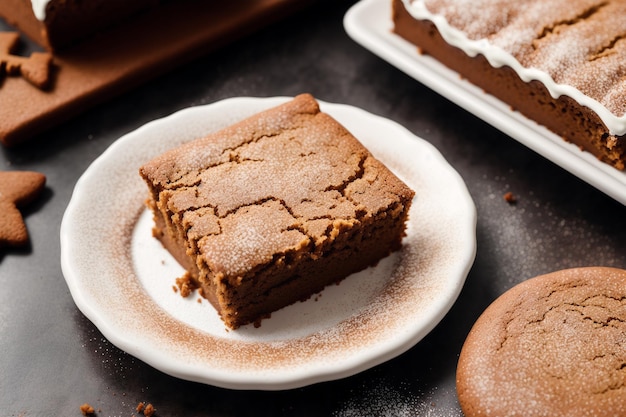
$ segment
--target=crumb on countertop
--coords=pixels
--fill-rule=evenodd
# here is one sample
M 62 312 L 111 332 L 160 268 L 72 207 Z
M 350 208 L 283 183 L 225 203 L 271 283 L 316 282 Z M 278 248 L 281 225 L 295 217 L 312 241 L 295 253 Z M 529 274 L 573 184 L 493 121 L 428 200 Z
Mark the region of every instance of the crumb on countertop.
M 141 402 L 137 405 L 136 410 L 139 414 L 143 412 L 144 416 L 148 417 L 152 417 L 156 411 L 155 407 L 150 403 L 146 404 L 143 402 Z
M 516 203 L 517 199 L 516 198 L 512 192 L 506 192 L 503 197 L 506 202 L 511 204 Z
M 85 403 L 80 406 L 80 410 L 82 414 L 86 416 L 95 414 L 95 410 L 94 409 L 90 404 L 86 403 Z
M 154 414 L 156 410 L 153 406 L 151 403 L 147 404 L 143 411 L 145 416 L 148 417 L 152 417 Z

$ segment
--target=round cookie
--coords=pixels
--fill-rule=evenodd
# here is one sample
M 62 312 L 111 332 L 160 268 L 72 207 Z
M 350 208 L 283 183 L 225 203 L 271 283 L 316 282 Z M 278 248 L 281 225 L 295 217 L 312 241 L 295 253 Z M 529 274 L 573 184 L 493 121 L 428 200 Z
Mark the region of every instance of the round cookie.
M 563 270 L 530 279 L 512 288 L 493 302 L 477 320 L 464 343 L 459 359 L 457 371 L 457 391 L 460 404 L 466 417 L 535 416 L 614 416 L 626 416 L 626 270 L 601 267 L 589 267 Z

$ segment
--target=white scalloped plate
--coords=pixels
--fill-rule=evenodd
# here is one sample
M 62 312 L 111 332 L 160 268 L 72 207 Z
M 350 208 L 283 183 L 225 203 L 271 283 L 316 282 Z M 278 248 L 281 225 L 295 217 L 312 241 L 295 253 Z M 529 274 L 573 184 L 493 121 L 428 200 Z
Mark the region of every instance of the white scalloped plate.
M 172 290 L 175 278 L 183 274 L 181 268 L 151 235 L 152 219 L 143 207 L 148 189 L 138 175 L 138 167 L 168 149 L 223 127 L 247 116 L 286 101 L 285 97 L 270 98 L 236 98 L 187 109 L 148 124 L 120 138 L 91 165 L 77 183 L 61 225 L 61 257 L 63 272 L 77 306 L 113 344 L 165 373 L 181 378 L 233 389 L 287 389 L 348 376 L 381 363 L 406 351 L 425 336 L 446 314 L 458 296 L 475 256 L 476 209 L 463 181 L 432 146 L 393 122 L 349 106 L 322 102 L 321 107 L 341 122 L 379 158 L 416 191 L 403 248 L 373 267 L 347 278 L 339 285 L 331 286 L 305 302 L 300 302 L 276 312 L 258 328 L 251 325 L 229 332 L 207 301 L 198 302 L 198 298 L 184 299 Z
M 416 46 L 392 33 L 391 4 L 390 0 L 362 0 L 350 8 L 344 19 L 344 27 L 351 38 L 372 52 L 433 90 L 516 140 L 614 199 L 626 205 L 626 172 L 622 172 L 600 161 L 589 153 L 581 151 L 577 146 L 566 142 L 546 128 L 525 117 L 521 113 L 511 110 L 509 106 L 463 79 L 458 74 L 429 56 L 418 54 Z

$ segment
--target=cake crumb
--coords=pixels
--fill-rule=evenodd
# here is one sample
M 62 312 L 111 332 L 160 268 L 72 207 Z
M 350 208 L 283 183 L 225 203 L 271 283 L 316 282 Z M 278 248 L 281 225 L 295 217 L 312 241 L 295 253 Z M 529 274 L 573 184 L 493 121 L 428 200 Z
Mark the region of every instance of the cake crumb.
M 152 417 L 154 414 L 156 410 L 151 403 L 150 403 L 146 405 L 143 411 L 145 417 Z
M 184 298 L 188 297 L 190 294 L 198 288 L 192 279 L 190 273 L 186 271 L 184 275 L 176 279 L 176 285 L 180 291 L 180 295 Z
M 145 417 L 151 417 L 155 414 L 156 410 L 154 407 L 151 403 L 145 404 L 144 402 L 140 402 L 136 407 L 137 414 L 138 413 L 143 413 Z
M 81 413 L 85 416 L 91 415 L 95 415 L 95 411 L 93 407 L 89 404 L 87 403 L 85 403 L 81 405 L 80 408 Z
M 513 193 L 511 192 L 506 192 L 503 197 L 506 202 L 510 204 L 513 204 L 517 202 L 517 200 Z

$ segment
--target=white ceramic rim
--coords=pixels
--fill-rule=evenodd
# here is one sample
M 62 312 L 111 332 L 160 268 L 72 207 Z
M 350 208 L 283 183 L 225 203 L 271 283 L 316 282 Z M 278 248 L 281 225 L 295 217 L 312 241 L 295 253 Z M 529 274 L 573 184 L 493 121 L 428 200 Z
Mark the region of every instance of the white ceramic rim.
M 139 166 L 173 144 L 162 136 L 170 132 L 188 131 L 174 141 L 180 143 L 222 126 L 213 126 L 206 119 L 223 115 L 220 123 L 229 124 L 242 117 L 279 104 L 289 99 L 285 97 L 261 98 L 240 97 L 182 110 L 168 117 L 151 122 L 119 139 L 92 163 L 77 183 L 61 224 L 61 264 L 66 281 L 77 306 L 114 345 L 165 373 L 184 379 L 232 389 L 254 389 L 269 390 L 288 389 L 349 376 L 393 358 L 411 348 L 435 327 L 450 309 L 461 290 L 476 253 L 476 209 L 463 180 L 434 147 L 396 123 L 351 106 L 321 102 L 320 107 L 341 122 L 361 140 L 355 130 L 366 136 L 384 132 L 386 136 L 374 139 L 379 150 L 373 154 L 387 164 L 397 165 L 434 190 L 417 196 L 410 215 L 419 219 L 419 213 L 413 214 L 423 203 L 430 211 L 423 222 L 434 226 L 432 234 L 444 234 L 436 241 L 446 241 L 448 246 L 434 248 L 435 256 L 442 257 L 429 273 L 436 274 L 442 269 L 441 281 L 422 298 L 410 303 L 412 311 L 397 312 L 412 317 L 388 329 L 385 337 L 345 349 L 335 347 L 333 351 L 323 352 L 325 359 L 308 362 L 306 357 L 299 363 L 273 367 L 272 363 L 250 369 L 240 363 L 233 367 L 234 358 L 215 358 L 210 355 L 194 356 L 197 346 L 183 346 L 170 340 L 166 330 L 159 338 L 154 338 L 153 329 L 144 327 L 141 321 L 149 317 L 132 318 L 136 308 L 125 309 L 125 305 L 142 304 L 137 299 L 123 300 L 122 307 L 112 307 L 125 292 L 109 289 L 123 280 L 116 276 L 114 261 L 130 256 L 124 243 L 106 243 L 107 239 L 90 239 L 85 237 L 85 229 L 94 227 L 93 218 L 107 224 L 108 203 L 97 200 L 108 192 L 120 200 L 131 199 L 139 213 L 145 197 L 141 183 L 128 192 L 115 188 L 103 178 L 120 176 L 114 184 L 123 183 L 137 173 Z M 235 341 L 248 349 L 253 341 Z M 392 158 L 403 158 L 410 163 L 388 161 Z M 366 334 L 372 331 L 365 326 L 357 331 Z M 130 221 L 136 221 L 136 215 L 129 213 Z M 155 306 L 153 311 L 168 316 Z M 117 220 L 108 220 L 113 229 Z M 265 342 L 258 342 L 259 348 L 265 348 Z M 110 283 L 101 283 L 108 275 Z M 110 290 L 115 296 L 105 297 Z

